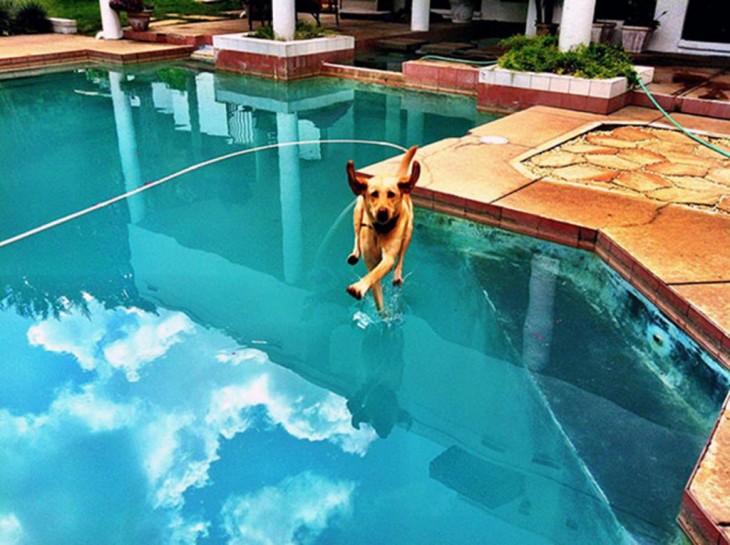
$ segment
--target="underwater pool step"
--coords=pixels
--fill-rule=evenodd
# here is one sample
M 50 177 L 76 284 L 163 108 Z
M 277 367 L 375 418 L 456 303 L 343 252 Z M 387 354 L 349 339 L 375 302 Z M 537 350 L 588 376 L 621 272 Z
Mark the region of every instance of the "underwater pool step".
M 410 38 L 395 37 L 397 38 L 388 38 L 379 40 L 375 43 L 378 48 L 392 51 L 407 52 L 413 52 L 428 43 L 427 40 Z

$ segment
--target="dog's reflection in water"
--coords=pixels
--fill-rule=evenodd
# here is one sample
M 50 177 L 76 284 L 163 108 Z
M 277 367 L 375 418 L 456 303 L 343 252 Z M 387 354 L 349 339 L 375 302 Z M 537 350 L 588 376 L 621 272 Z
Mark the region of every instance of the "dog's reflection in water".
M 361 358 L 363 375 L 361 385 L 353 397 L 347 401 L 347 406 L 352 416 L 352 425 L 359 430 L 361 422 L 369 424 L 381 438 L 388 437 L 395 425 L 400 424 L 410 427 L 413 418 L 398 404 L 397 393 L 401 384 L 404 366 L 403 353 L 404 338 L 401 327 L 383 322 L 368 327 L 361 346 L 362 354 Z

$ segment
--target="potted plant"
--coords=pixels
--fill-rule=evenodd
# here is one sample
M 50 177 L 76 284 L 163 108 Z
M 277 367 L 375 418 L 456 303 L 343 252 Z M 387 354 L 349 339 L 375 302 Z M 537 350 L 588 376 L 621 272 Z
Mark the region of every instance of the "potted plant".
M 557 33 L 558 25 L 553 22 L 554 11 L 560 0 L 535 0 L 536 10 L 536 33 L 538 36 L 549 35 L 556 35 Z
M 627 16 L 624 23 L 622 31 L 622 43 L 625 50 L 632 53 L 639 53 L 643 51 L 652 33 L 659 25 L 659 19 L 654 17 L 656 6 L 656 0 L 628 0 L 627 7 Z
M 472 22 L 477 0 L 450 0 L 450 6 L 452 22 L 455 23 L 467 23 Z
M 591 41 L 595 43 L 611 43 L 616 23 L 612 21 L 595 20 L 592 25 Z
M 133 31 L 144 31 L 148 30 L 151 17 L 153 13 L 153 6 L 146 6 L 144 0 L 109 0 L 109 4 L 112 9 L 118 12 L 126 12 L 128 21 Z

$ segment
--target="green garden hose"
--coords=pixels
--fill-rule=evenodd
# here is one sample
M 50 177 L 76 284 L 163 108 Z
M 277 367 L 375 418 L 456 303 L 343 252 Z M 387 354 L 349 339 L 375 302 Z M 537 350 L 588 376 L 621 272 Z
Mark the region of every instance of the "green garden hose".
M 639 85 L 657 109 L 676 127 L 686 135 L 701 144 L 726 157 L 730 157 L 730 152 L 720 148 L 701 138 L 685 128 L 680 124 L 667 112 L 660 105 L 649 91 L 644 83 L 639 79 L 638 81 Z
M 665 111 L 650 92 L 641 79 L 638 79 L 638 84 L 656 108 L 677 128 L 686 135 L 702 145 L 726 157 L 730 158 L 730 152 L 716 146 L 688 130 L 675 120 L 669 113 Z M 447 57 L 435 55 L 427 55 L 420 58 L 423 60 L 438 60 L 486 66 L 496 64 L 498 61 L 477 61 Z

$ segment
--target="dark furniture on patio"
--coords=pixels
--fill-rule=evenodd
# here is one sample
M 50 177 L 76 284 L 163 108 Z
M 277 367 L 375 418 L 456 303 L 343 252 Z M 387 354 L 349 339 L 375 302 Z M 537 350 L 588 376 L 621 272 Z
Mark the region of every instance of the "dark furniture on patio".
M 339 26 L 339 0 L 295 0 L 296 13 L 308 13 L 314 18 L 318 26 L 321 26 L 320 17 L 320 13 L 330 13 L 335 15 L 336 21 L 336 25 Z M 271 23 L 272 15 L 272 0 L 244 0 L 244 6 L 245 6 L 250 30 L 253 30 L 253 21 L 258 21 L 263 25 Z

